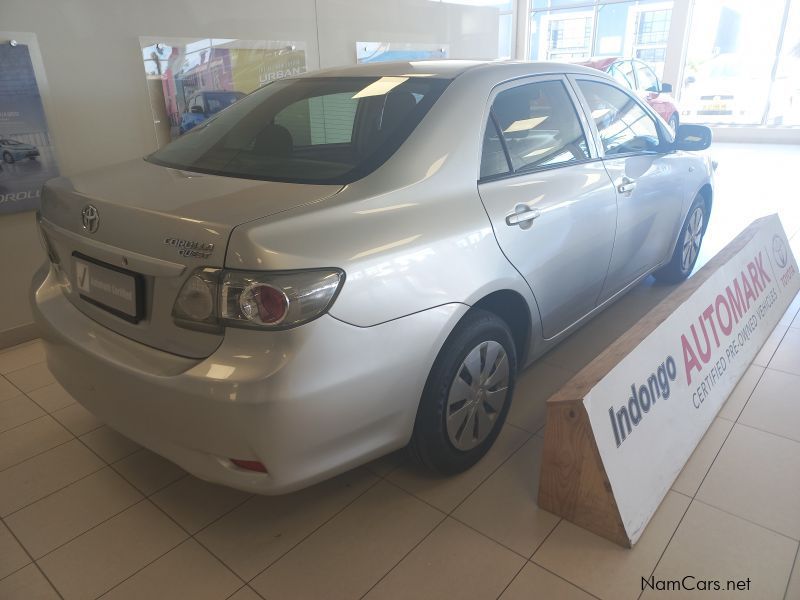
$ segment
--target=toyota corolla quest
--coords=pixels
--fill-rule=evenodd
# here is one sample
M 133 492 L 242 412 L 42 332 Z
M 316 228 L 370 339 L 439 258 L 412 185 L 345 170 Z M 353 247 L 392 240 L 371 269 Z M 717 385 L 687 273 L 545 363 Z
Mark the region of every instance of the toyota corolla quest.
M 681 125 L 676 136 L 648 106 L 604 73 L 571 64 L 444 61 L 376 64 L 330 70 L 274 82 L 256 91 L 146 158 L 48 182 L 43 192 L 40 227 L 50 261 L 33 282 L 32 302 L 54 376 L 77 400 L 112 427 L 204 479 L 260 493 L 280 493 L 306 486 L 407 445 L 423 463 L 444 474 L 466 469 L 487 453 L 508 414 L 517 372 L 650 273 L 671 283 L 685 278 L 694 266 L 712 205 L 712 165 L 706 156 L 691 153 L 711 143 L 708 128 Z

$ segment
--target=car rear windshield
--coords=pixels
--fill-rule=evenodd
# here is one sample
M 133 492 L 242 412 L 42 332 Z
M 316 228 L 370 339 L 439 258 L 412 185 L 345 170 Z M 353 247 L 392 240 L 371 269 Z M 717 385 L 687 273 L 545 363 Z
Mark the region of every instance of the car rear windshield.
M 276 81 L 252 93 L 176 140 L 146 158 L 151 162 L 164 166 L 198 172 L 251 179 L 320 184 L 346 184 L 361 178 L 384 163 L 408 137 L 449 83 L 448 79 L 410 75 L 393 77 L 301 78 Z

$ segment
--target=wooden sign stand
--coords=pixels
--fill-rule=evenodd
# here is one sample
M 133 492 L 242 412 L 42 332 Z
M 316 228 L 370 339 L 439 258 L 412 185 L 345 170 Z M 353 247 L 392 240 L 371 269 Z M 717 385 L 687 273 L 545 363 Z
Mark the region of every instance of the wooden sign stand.
M 756 220 L 694 275 L 660 302 L 632 327 L 586 366 L 547 401 L 547 416 L 538 500 L 539 506 L 624 547 L 632 547 L 641 532 L 632 535 L 626 528 L 606 466 L 603 462 L 585 400 L 591 390 L 630 354 L 705 283 L 727 264 L 738 256 L 763 228 L 780 226 L 776 216 Z M 668 472 L 665 494 L 724 401 L 723 397 L 692 447 L 690 447 L 674 475 Z M 661 402 L 658 408 L 665 412 L 675 406 L 671 400 Z M 657 498 L 641 530 L 661 501 Z M 731 386 L 740 378 L 739 372 Z

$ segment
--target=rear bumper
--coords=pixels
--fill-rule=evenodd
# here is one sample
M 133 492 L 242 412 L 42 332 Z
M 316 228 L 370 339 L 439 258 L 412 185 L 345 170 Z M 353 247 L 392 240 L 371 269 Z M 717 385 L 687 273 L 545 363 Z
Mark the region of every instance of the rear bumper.
M 264 332 L 229 328 L 220 347 L 205 360 L 175 356 L 128 339 L 91 320 L 67 302 L 52 271 L 34 279 L 32 302 L 35 318 L 44 338 L 49 369 L 78 402 L 121 433 L 167 458 L 200 478 L 265 495 L 288 492 L 327 478 L 405 445 L 410 437 L 420 395 L 436 354 L 454 325 L 469 307 L 459 304 L 448 304 L 373 327 L 359 328 L 326 316 L 288 331 Z M 268 474 L 248 472 L 233 465 L 229 459 L 258 460 L 266 466 Z

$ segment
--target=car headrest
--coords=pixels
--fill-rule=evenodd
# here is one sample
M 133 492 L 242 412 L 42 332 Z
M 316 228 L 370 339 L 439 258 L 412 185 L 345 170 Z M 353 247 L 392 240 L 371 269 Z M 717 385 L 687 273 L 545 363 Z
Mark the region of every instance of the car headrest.
M 258 154 L 269 156 L 282 157 L 287 157 L 291 155 L 293 150 L 293 139 L 290 132 L 284 126 L 273 124 L 267 124 L 257 135 L 254 140 L 253 151 Z
M 384 105 L 381 129 L 384 134 L 388 134 L 395 130 L 398 126 L 416 106 L 416 100 L 414 96 L 411 92 L 394 92 L 388 94 Z

